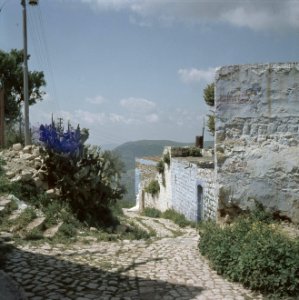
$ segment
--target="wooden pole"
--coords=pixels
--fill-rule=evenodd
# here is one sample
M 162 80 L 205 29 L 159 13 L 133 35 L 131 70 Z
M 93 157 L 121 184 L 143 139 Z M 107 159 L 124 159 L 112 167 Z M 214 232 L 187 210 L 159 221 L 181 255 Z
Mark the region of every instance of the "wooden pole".
M 4 89 L 0 89 L 0 148 L 4 148 L 5 144 L 4 146 L 5 141 L 4 134 L 5 119 L 4 110 Z

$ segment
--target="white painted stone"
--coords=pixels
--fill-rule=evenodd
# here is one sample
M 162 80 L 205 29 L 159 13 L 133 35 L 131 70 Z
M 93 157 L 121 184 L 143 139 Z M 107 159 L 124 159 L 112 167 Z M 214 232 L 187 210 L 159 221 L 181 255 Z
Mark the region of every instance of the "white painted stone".
M 20 143 L 16 143 L 18 144 L 13 144 L 13 147 L 12 145 L 13 150 L 18 151 L 22 150 L 23 147 L 22 146 Z
M 298 130 L 299 124 L 299 63 L 289 63 L 287 64 L 245 65 L 223 67 L 218 72 L 216 78 L 216 146 L 224 149 L 225 159 L 221 159 L 217 153 L 217 181 L 219 185 L 219 209 L 222 214 L 231 213 L 237 208 L 245 209 L 252 207 L 252 200 L 262 203 L 267 209 L 277 211 L 282 215 L 286 216 L 299 224 L 299 201 L 297 189 L 299 185 L 299 134 Z M 240 144 L 240 140 L 245 141 L 245 145 Z

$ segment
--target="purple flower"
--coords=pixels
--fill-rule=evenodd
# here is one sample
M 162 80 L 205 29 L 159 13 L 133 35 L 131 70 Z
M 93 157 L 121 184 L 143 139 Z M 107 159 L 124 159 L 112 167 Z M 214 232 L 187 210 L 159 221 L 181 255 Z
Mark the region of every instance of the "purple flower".
M 40 134 L 39 140 L 44 143 L 45 147 L 49 150 L 52 150 L 58 153 L 72 154 L 76 154 L 81 150 L 83 146 L 81 142 L 80 128 L 79 127 L 75 130 L 69 129 L 64 133 L 63 130 L 59 130 L 55 127 L 55 123 L 50 125 L 41 125 L 39 130 Z

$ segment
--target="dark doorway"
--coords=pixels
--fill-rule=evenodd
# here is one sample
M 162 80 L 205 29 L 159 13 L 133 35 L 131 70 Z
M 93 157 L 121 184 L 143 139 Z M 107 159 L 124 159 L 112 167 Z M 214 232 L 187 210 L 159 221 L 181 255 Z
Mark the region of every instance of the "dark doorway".
M 201 185 L 198 185 L 197 188 L 197 206 L 198 204 L 197 211 L 197 221 L 201 221 L 202 220 L 203 208 L 203 189 Z

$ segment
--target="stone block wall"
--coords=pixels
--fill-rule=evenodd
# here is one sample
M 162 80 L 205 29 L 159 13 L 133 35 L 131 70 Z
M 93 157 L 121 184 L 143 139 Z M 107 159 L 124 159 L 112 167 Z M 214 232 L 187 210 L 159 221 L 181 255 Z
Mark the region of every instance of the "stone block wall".
M 269 209 L 275 211 L 299 224 L 299 86 L 299 63 L 281 64 L 244 65 L 223 67 L 217 72 L 216 79 L 215 99 L 216 105 L 216 174 L 218 186 L 217 195 L 219 199 L 219 209 L 220 215 L 231 214 L 253 207 L 255 202 L 259 202 Z
M 157 173 L 156 165 L 160 158 L 150 159 L 148 158 L 144 159 L 136 158 L 136 169 L 137 179 L 140 183 L 139 195 L 142 203 L 140 208 L 147 207 L 152 207 L 164 211 L 168 209 L 173 209 L 185 215 L 187 219 L 194 221 L 202 219 L 216 219 L 217 203 L 215 196 L 215 176 L 213 158 L 210 154 L 206 157 L 180 157 L 170 158 L 170 166 L 165 163 L 164 176 L 164 181 L 162 174 Z M 154 196 L 148 193 L 142 192 L 152 180 L 158 180 L 160 187 L 160 193 Z M 201 204 L 199 210 L 198 191 L 198 186 L 202 186 Z M 171 153 L 169 148 L 166 148 L 165 151 Z
M 216 203 L 214 195 L 215 187 L 214 169 L 203 169 L 198 167 L 196 163 L 191 163 L 181 158 L 173 158 L 171 161 L 171 170 L 172 192 L 172 208 L 177 211 L 185 215 L 187 219 L 194 221 L 205 219 L 205 220 L 210 218 L 215 219 L 216 215 Z M 202 204 L 201 208 L 198 207 L 199 203 L 198 198 L 198 185 L 202 186 Z

